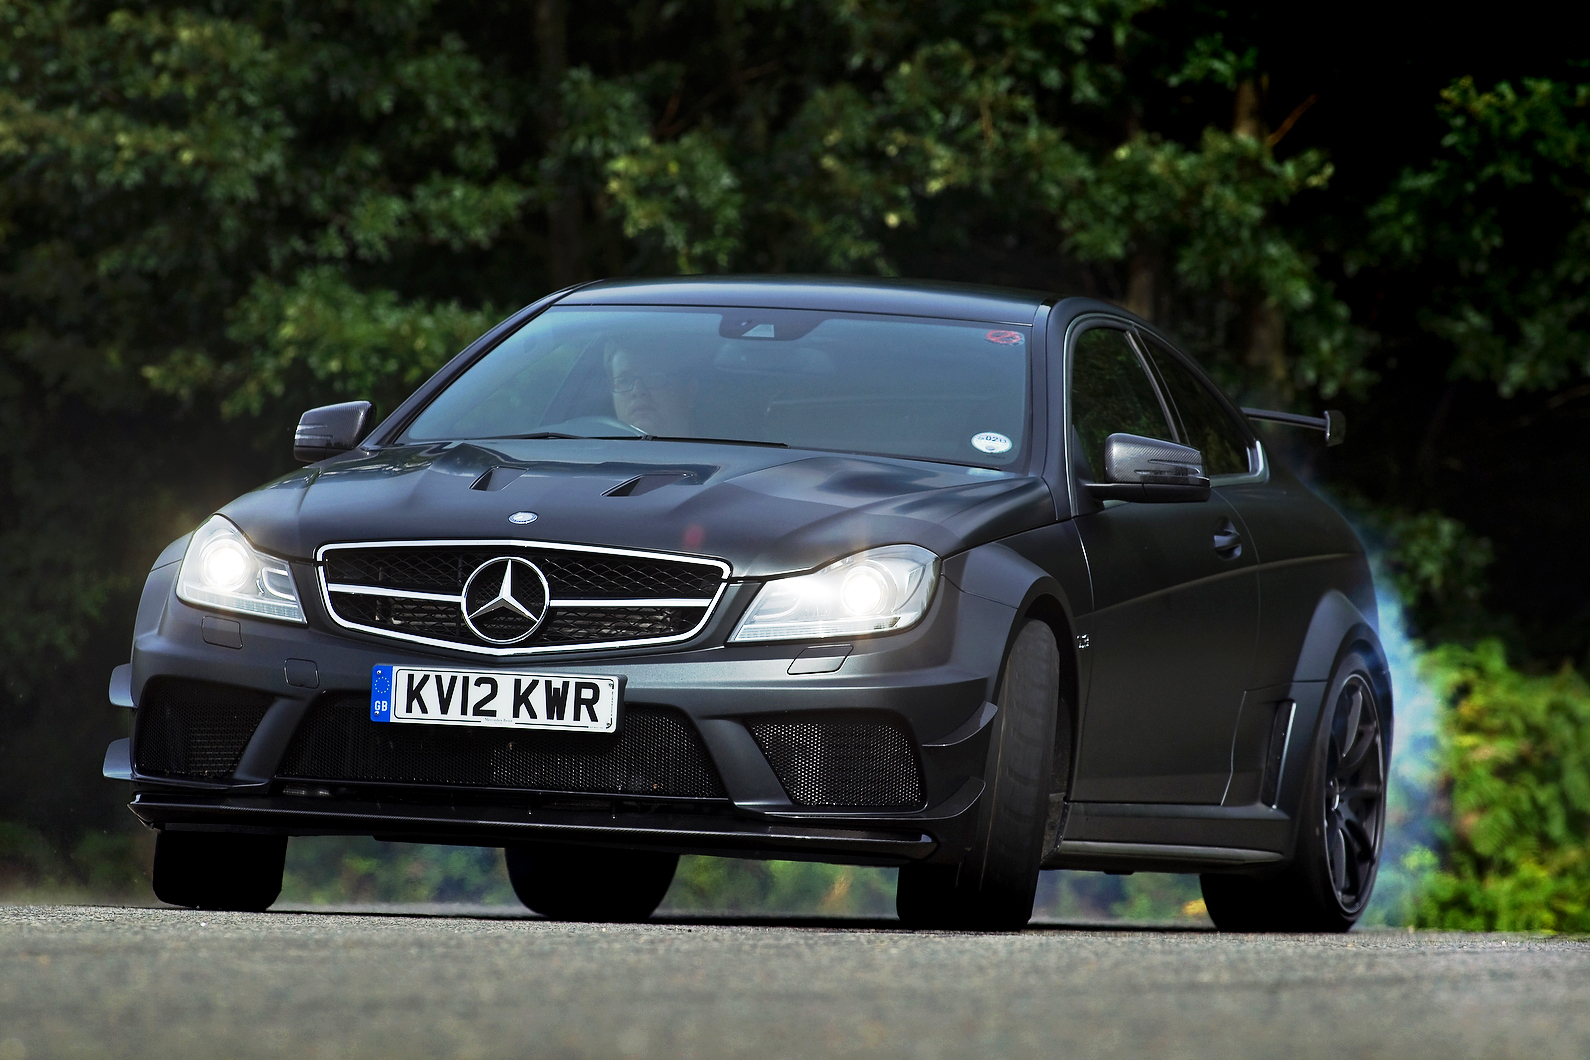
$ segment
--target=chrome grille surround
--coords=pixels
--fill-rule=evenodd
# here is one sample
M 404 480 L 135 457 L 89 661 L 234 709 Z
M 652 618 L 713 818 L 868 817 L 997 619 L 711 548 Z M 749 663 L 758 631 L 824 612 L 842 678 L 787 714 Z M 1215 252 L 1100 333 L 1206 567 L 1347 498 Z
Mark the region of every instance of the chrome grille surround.
M 397 540 L 337 543 L 320 546 L 315 555 L 317 578 L 325 611 L 338 626 L 377 636 L 482 655 L 518 657 L 552 653 L 640 647 L 682 642 L 696 636 L 706 625 L 727 587 L 731 568 L 723 561 L 696 556 L 516 539 L 451 539 L 447 540 Z M 425 587 L 331 581 L 329 571 L 337 560 L 357 558 L 352 553 L 402 549 L 414 553 L 445 551 L 479 553 L 477 566 L 500 556 L 521 556 L 535 563 L 544 558 L 549 568 L 561 565 L 586 570 L 609 560 L 616 567 L 627 560 L 669 565 L 685 581 L 694 581 L 701 587 L 695 595 L 671 597 L 621 596 L 611 584 L 598 596 L 560 594 L 557 575 L 545 568 L 551 591 L 544 625 L 527 643 L 501 647 L 482 642 L 466 632 L 458 638 L 412 633 L 348 616 L 347 612 L 360 610 L 355 602 L 383 598 L 436 610 L 442 604 L 463 626 L 462 591 L 448 593 L 429 576 Z M 611 637 L 624 622 L 594 623 L 592 615 L 610 612 L 616 616 L 637 616 L 654 633 L 666 627 L 674 630 L 663 635 Z M 545 634 L 575 627 L 608 631 L 609 639 L 536 644 Z M 474 570 L 459 568 L 465 578 Z M 337 597 L 348 602 L 339 610 Z

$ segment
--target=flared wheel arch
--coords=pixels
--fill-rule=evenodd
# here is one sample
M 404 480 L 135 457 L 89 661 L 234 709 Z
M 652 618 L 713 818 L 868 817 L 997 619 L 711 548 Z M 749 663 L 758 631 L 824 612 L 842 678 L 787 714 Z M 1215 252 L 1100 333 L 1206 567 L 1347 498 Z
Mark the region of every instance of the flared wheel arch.
M 1380 719 L 1386 764 L 1388 772 L 1393 748 L 1394 706 L 1390 666 L 1377 634 L 1367 623 L 1360 623 L 1343 634 L 1322 687 L 1320 704 L 1313 720 L 1313 730 L 1306 746 L 1289 755 L 1283 767 L 1277 806 L 1289 813 L 1293 820 L 1285 864 L 1289 866 L 1297 855 L 1297 847 L 1304 822 L 1300 811 L 1309 765 L 1317 755 L 1320 741 L 1328 739 L 1332 704 L 1329 700 L 1330 686 L 1344 659 L 1356 653 L 1371 661 L 1368 675 Z

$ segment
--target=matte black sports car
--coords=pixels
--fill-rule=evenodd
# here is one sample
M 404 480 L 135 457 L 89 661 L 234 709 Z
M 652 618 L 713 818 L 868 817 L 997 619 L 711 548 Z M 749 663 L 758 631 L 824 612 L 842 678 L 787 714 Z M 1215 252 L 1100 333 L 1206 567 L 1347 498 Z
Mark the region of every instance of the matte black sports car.
M 528 907 L 555 918 L 644 919 L 664 896 L 681 852 L 899 866 L 898 913 L 908 925 L 1014 928 L 1028 920 L 1040 868 L 1201 872 L 1209 912 L 1221 928 L 1345 930 L 1368 902 L 1379 854 L 1393 706 L 1368 564 L 1350 527 L 1266 454 L 1248 418 L 1278 418 L 1340 434 L 1341 421 L 1237 410 L 1162 333 L 1106 302 L 1002 289 L 884 281 L 710 278 L 592 283 L 539 300 L 481 337 L 371 431 L 364 401 L 311 410 L 300 422 L 294 452 L 310 465 L 238 498 L 159 556 L 141 600 L 131 662 L 113 673 L 111 699 L 135 710 L 131 738 L 109 748 L 105 775 L 133 782 L 132 812 L 158 830 L 155 893 L 173 905 L 262 910 L 278 896 L 287 836 L 337 834 L 505 847 L 512 885 Z

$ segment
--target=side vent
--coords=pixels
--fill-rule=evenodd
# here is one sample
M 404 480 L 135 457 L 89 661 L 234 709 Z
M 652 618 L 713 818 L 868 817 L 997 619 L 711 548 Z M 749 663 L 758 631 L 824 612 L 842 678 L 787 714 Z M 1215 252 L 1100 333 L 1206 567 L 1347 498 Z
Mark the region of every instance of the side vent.
M 1262 804 L 1274 807 L 1278 799 L 1279 785 L 1296 709 L 1295 701 L 1288 699 L 1278 702 L 1273 720 L 1260 798 Z

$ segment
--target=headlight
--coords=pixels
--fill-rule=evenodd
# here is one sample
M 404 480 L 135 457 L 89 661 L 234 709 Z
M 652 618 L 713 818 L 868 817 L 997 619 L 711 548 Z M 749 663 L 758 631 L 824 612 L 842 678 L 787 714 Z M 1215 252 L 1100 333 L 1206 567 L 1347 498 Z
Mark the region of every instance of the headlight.
M 730 639 L 739 642 L 827 638 L 903 630 L 918 622 L 931 600 L 937 574 L 938 558 L 926 549 L 912 545 L 891 545 L 862 552 L 835 562 L 813 573 L 771 580 L 763 586 Z
M 301 623 L 305 621 L 289 566 L 286 561 L 256 552 L 233 523 L 217 514 L 194 533 L 183 559 L 177 582 L 177 596 L 187 603 L 262 617 Z

